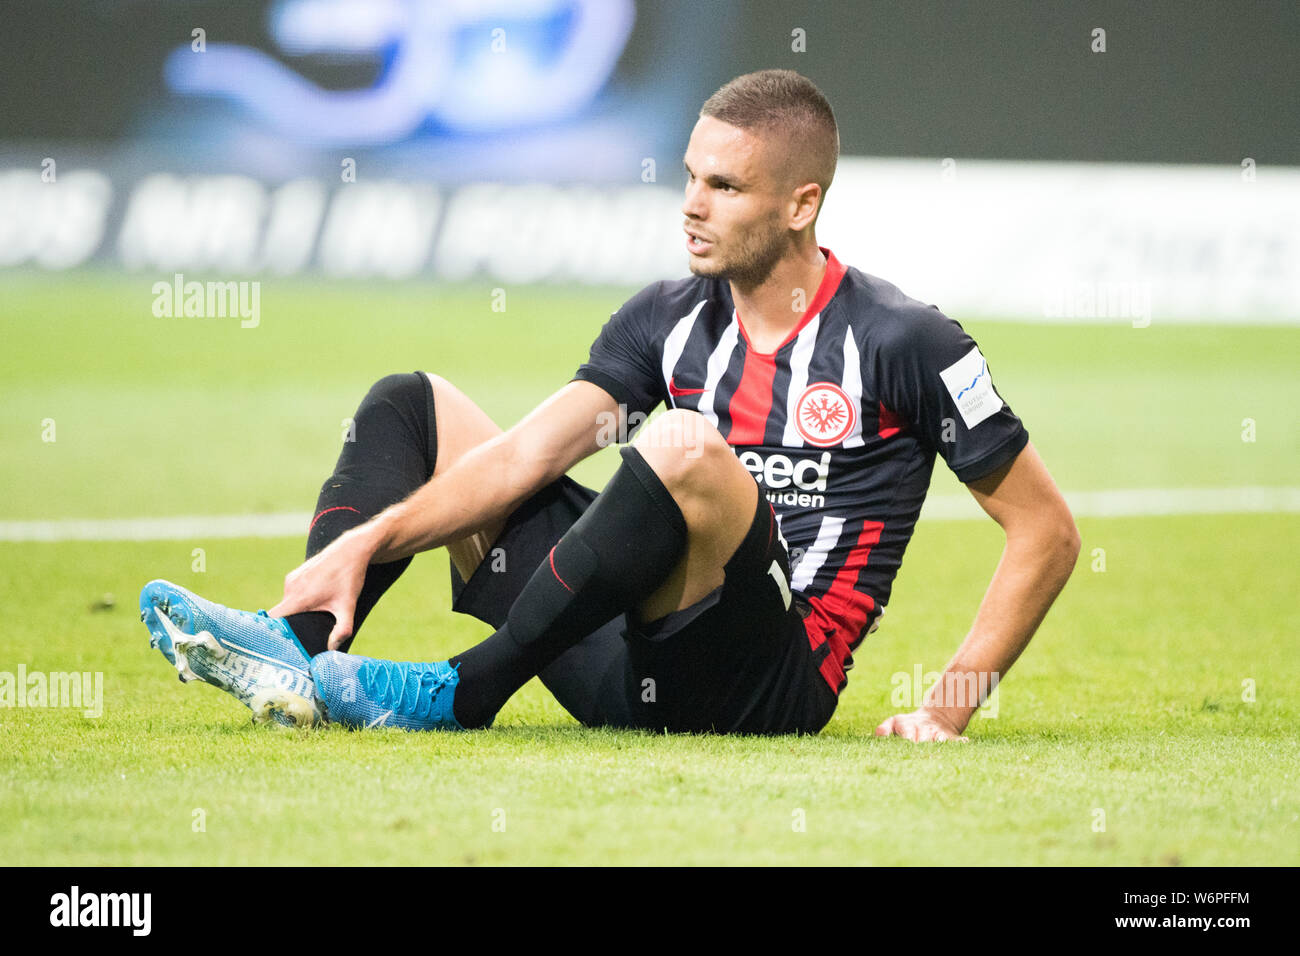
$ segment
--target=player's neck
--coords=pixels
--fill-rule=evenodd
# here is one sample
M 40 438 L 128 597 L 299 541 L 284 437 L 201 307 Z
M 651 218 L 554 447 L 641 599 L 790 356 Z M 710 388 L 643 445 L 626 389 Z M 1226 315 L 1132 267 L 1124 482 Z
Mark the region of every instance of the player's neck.
M 730 283 L 731 294 L 752 349 L 765 354 L 776 351 L 798 323 L 815 295 L 827 268 L 827 260 L 811 236 L 808 242 L 778 262 L 768 277 L 761 284 L 748 288 L 740 287 L 734 281 Z

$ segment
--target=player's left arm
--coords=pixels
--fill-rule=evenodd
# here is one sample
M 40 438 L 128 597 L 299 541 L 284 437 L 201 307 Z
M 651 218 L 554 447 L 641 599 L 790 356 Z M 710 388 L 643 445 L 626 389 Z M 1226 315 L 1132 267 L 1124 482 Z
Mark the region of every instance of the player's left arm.
M 972 686 L 987 696 L 1019 657 L 1072 573 L 1080 548 L 1079 535 L 1068 506 L 1032 443 L 1028 443 L 1013 460 L 990 474 L 967 485 L 977 502 L 1002 527 L 1006 539 L 1003 553 L 968 634 L 917 711 L 891 717 L 875 728 L 878 736 L 896 735 L 919 741 L 959 739 L 982 699 L 972 700 Z

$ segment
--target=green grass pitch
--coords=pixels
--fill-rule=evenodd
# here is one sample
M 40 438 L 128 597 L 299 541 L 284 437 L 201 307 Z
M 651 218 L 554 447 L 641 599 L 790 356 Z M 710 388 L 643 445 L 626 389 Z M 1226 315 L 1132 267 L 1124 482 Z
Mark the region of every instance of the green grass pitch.
M 1300 615 L 1295 600 L 1300 514 L 1079 518 L 1084 548 L 1073 580 L 997 696 L 996 716 L 974 718 L 968 746 L 873 739 L 872 728 L 894 711 L 895 675 L 940 670 L 965 633 L 1000 552 L 993 522 L 923 520 L 909 550 L 882 628 L 862 645 L 836 717 L 818 738 L 693 737 L 583 730 L 534 681 L 505 708 L 494 730 L 463 735 L 255 729 L 243 707 L 210 687 L 179 685 L 137 620 L 136 597 L 144 581 L 164 576 L 233 606 L 268 607 L 303 549 L 299 539 L 0 544 L 0 670 L 102 672 L 103 716 L 56 708 L 0 708 L 0 861 L 11 864 L 352 864 L 729 863 L 1203 865 L 1300 863 Z M 14 274 L 0 281 L 6 324 L 0 359 L 0 521 L 308 511 L 336 455 L 342 423 L 371 381 L 389 372 L 422 368 L 445 373 L 506 426 L 568 378 L 599 326 L 629 291 L 510 287 L 500 313 L 487 286 L 362 285 L 263 280 L 260 327 L 241 330 L 237 319 L 155 319 L 149 277 L 85 273 L 57 278 Z M 1292 486 L 1300 469 L 1300 414 L 1294 375 L 1300 328 L 1163 326 L 1146 328 L 967 323 L 1060 485 L 1067 490 Z M 484 625 L 449 613 L 445 556 L 422 555 L 372 616 L 355 650 L 402 659 L 440 659 L 486 635 Z M 614 467 L 609 451 L 578 467 L 574 476 L 597 486 Z M 961 493 L 939 463 L 934 492 Z M 192 549 L 204 548 L 206 571 L 192 571 Z

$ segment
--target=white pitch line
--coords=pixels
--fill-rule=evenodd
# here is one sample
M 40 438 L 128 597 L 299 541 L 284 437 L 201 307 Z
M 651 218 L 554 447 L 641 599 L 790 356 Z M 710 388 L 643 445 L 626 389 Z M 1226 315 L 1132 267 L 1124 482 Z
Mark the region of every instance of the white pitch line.
M 0 542 L 127 541 L 305 537 L 312 515 L 306 511 L 257 515 L 229 515 L 93 520 L 69 519 L 34 521 L 0 521 Z M 1300 487 L 1240 487 L 1215 489 L 1139 489 L 1066 493 L 1066 497 L 1075 516 L 1100 518 L 1249 513 L 1300 513 Z M 930 495 L 926 501 L 921 518 L 931 520 L 966 520 L 986 518 L 970 495 Z
M 1136 489 L 1080 492 L 1066 492 L 1065 496 L 1074 516 L 1103 518 L 1248 513 L 1300 513 L 1300 487 L 1249 487 L 1231 488 Z M 971 495 L 930 495 L 923 506 L 922 517 L 934 520 L 966 520 L 986 517 Z
M 68 519 L 37 521 L 0 521 L 0 541 L 15 542 L 184 540 L 255 537 L 265 538 L 305 537 L 312 517 L 309 512 L 255 515 L 178 516 L 174 517 L 92 520 Z

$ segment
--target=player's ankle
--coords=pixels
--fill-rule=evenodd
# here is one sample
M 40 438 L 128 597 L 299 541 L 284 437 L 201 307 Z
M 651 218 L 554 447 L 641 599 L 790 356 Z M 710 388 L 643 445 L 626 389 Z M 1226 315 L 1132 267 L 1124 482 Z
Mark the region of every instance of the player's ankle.
M 453 703 L 453 715 L 462 728 L 468 730 L 489 728 L 493 723 L 498 711 L 473 700 L 472 696 L 461 694 L 463 684 L 458 690 L 457 696 Z

